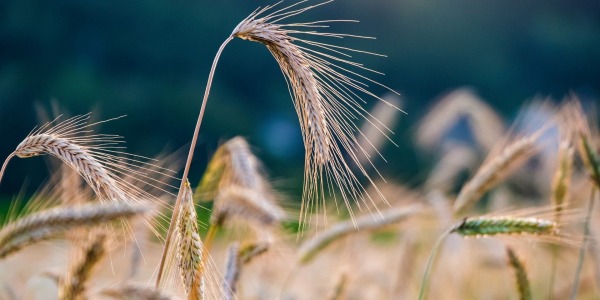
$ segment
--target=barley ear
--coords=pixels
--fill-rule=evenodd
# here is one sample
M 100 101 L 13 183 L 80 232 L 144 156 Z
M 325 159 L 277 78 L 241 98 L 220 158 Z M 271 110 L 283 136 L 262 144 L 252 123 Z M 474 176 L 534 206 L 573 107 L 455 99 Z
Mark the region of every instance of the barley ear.
M 519 295 L 519 299 L 524 300 L 528 300 L 532 299 L 530 286 L 528 278 L 527 273 L 521 261 L 514 252 L 511 248 L 507 247 L 507 251 L 508 263 L 514 271 L 517 290 Z

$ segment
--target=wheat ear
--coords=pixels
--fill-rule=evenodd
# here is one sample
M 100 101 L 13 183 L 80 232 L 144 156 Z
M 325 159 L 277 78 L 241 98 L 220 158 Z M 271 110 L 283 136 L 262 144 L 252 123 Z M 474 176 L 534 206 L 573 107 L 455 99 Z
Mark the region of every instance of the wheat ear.
M 514 252 L 511 248 L 507 247 L 507 251 L 508 263 L 513 269 L 515 274 L 515 279 L 517 290 L 519 295 L 519 299 L 524 300 L 528 300 L 532 299 L 531 296 L 531 291 L 527 273 L 522 263 Z
M 349 234 L 357 232 L 355 225 L 363 231 L 368 230 L 374 230 L 392 224 L 400 222 L 413 215 L 421 211 L 421 206 L 417 204 L 406 207 L 393 208 L 381 212 L 384 217 L 376 219 L 368 215 L 357 218 L 355 222 L 349 221 L 341 222 L 334 225 L 324 232 L 310 239 L 302 244 L 298 251 L 298 261 L 304 264 L 310 262 L 322 250 L 332 243 Z
M 87 280 L 88 280 L 94 267 L 106 253 L 106 249 L 105 245 L 106 241 L 106 235 L 103 233 L 97 233 L 92 235 L 90 242 L 84 249 L 82 257 L 74 263 L 63 279 L 59 281 L 59 285 L 58 298 L 62 300 L 80 300 L 87 299 L 85 293 Z
M 516 140 L 507 146 L 497 155 L 490 155 L 471 179 L 463 186 L 458 195 L 453 208 L 455 212 L 461 212 L 476 202 L 488 191 L 507 176 L 511 170 L 515 168 L 535 153 L 537 140 L 541 134 L 541 130 L 536 133 Z
M 102 224 L 112 221 L 130 217 L 147 211 L 146 207 L 142 205 L 132 205 L 126 204 L 114 203 L 112 204 L 90 204 L 77 207 L 72 207 L 64 208 L 60 207 L 44 211 L 26 216 L 8 224 L 0 230 L 0 259 L 24 247 L 33 243 L 51 238 L 58 234 L 83 226 L 90 226 Z
M 454 227 L 452 231 L 463 236 L 473 236 L 510 235 L 522 234 L 545 235 L 553 235 L 557 233 L 557 222 L 531 217 L 525 218 L 507 216 L 497 216 L 495 217 L 485 217 L 465 218 L 458 226 Z
M 204 299 L 204 290 L 203 261 L 204 257 L 203 246 L 198 230 L 197 217 L 193 199 L 193 193 L 189 184 L 186 179 L 185 192 L 182 199 L 180 214 L 177 221 L 176 238 L 177 256 L 178 266 L 185 288 L 189 300 Z
M 350 69 L 369 70 L 360 64 L 344 59 L 351 56 L 346 52 L 366 52 L 299 38 L 295 35 L 311 35 L 340 38 L 345 37 L 358 37 L 353 35 L 302 30 L 306 28 L 328 27 L 327 23 L 332 23 L 337 21 L 320 21 L 303 23 L 279 24 L 278 22 L 330 2 L 326 1 L 314 5 L 298 8 L 296 6 L 307 1 L 301 1 L 273 12 L 273 6 L 268 6 L 254 12 L 234 28 L 232 36 L 264 44 L 278 63 L 287 81 L 299 119 L 305 148 L 305 178 L 301 218 L 306 221 L 308 214 L 315 210 L 316 204 L 324 201 L 326 188 L 333 192 L 332 187 L 337 187 L 353 220 L 351 200 L 358 204 L 371 205 L 376 208 L 375 203 L 353 172 L 343 153 L 347 153 L 350 161 L 357 166 L 362 176 L 373 185 L 373 181 L 361 164 L 358 154 L 370 155 L 358 142 L 355 135 L 364 136 L 355 123 L 355 119 L 362 117 L 387 136 L 391 131 L 361 106 L 363 95 L 385 101 L 368 91 L 366 82 L 379 84 Z M 375 188 L 381 200 L 386 198 Z
M 364 76 L 338 65 L 332 64 L 328 59 L 347 64 L 353 67 L 368 70 L 359 64 L 342 59 L 330 54 L 324 54 L 310 49 L 311 53 L 305 52 L 305 57 L 312 58 L 313 66 L 303 66 L 303 72 L 317 72 L 316 78 L 320 80 L 319 93 L 323 99 L 330 99 L 330 104 L 313 100 L 310 106 L 314 115 L 310 115 L 308 104 L 295 101 L 295 107 L 301 120 L 304 142 L 307 153 L 305 161 L 306 169 L 303 199 L 324 198 L 324 188 L 337 185 L 348 208 L 350 208 L 349 199 L 359 199 L 364 189 L 345 161 L 336 142 L 342 144 L 354 161 L 359 161 L 354 151 L 361 151 L 352 133 L 359 132 L 358 127 L 350 121 L 357 115 L 365 117 L 368 122 L 380 124 L 379 129 L 386 126 L 365 116 L 371 116 L 359 103 L 363 101 L 356 93 L 362 93 L 380 99 L 367 90 L 364 81 L 379 84 Z M 290 8 L 306 1 L 302 1 L 284 9 L 275 11 L 260 19 L 255 19 L 258 15 L 269 10 L 272 6 L 257 10 L 239 24 L 228 38 L 221 44 L 213 61 L 184 169 L 182 177 L 187 179 L 217 64 L 223 50 L 234 37 L 252 37 L 253 29 L 262 28 L 260 22 L 272 21 L 269 25 L 331 1 L 295 10 Z M 174 229 L 174 223 L 179 213 L 181 199 L 184 189 L 184 182 L 182 181 L 179 189 L 161 258 L 155 286 L 159 286 L 163 275 L 167 254 L 169 250 Z M 366 52 L 312 41 L 305 41 L 289 36 L 294 30 L 276 32 L 278 36 L 291 41 L 300 41 L 320 49 L 347 56 L 343 51 Z M 307 27 L 323 26 L 322 22 L 318 22 L 278 25 L 280 29 L 287 26 Z M 321 107 L 329 120 L 327 129 L 323 128 L 320 118 Z M 301 89 L 296 97 L 304 98 L 303 93 L 315 93 L 314 86 L 306 86 L 306 91 Z M 311 202 L 307 200 L 302 203 L 305 216 L 312 209 Z M 342 37 L 351 35 L 322 33 L 322 36 Z M 320 164 L 326 155 L 335 158 L 323 165 Z M 364 168 L 359 164 L 360 172 L 372 183 Z M 329 135 L 333 136 L 332 132 L 337 136 L 338 142 L 324 138 Z M 319 136 L 307 136 L 308 131 Z M 316 34 L 312 31 L 306 31 L 307 34 Z M 381 131 L 390 131 L 386 127 Z M 338 122 L 332 122 L 336 117 Z
M 58 118 L 53 121 L 49 122 L 34 130 L 23 140 L 5 161 L 4 166 L 15 156 L 22 158 L 33 157 L 48 154 L 57 158 L 76 171 L 89 185 L 101 200 L 121 201 L 137 201 L 141 199 L 155 199 L 155 198 L 134 185 L 122 179 L 120 175 L 133 176 L 153 186 L 157 187 L 158 180 L 153 179 L 153 175 L 163 175 L 163 171 L 167 170 L 144 162 L 146 158 L 137 156 L 133 158 L 125 158 L 125 156 L 133 156 L 122 151 L 124 142 L 119 135 L 92 134 L 94 126 L 117 118 L 89 124 L 90 113 L 83 115 L 77 116 L 58 122 Z
M 119 288 L 115 289 L 103 290 L 100 294 L 116 299 L 127 300 L 173 300 L 178 299 L 169 295 L 164 294 L 162 291 L 145 286 L 129 285 Z

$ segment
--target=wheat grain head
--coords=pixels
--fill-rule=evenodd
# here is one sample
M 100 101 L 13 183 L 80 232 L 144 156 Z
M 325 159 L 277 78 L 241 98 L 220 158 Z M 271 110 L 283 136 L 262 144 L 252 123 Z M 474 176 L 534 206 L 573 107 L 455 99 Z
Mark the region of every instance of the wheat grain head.
M 306 217 L 324 203 L 326 192 L 335 193 L 336 186 L 353 220 L 354 216 L 350 201 L 356 202 L 360 209 L 363 204 L 370 210 L 369 205 L 376 208 L 371 195 L 367 193 L 361 182 L 352 169 L 351 164 L 355 164 L 364 179 L 373 185 L 373 181 L 359 160 L 359 154 L 370 155 L 358 142 L 356 136 L 364 136 L 354 121 L 359 118 L 363 118 L 387 136 L 391 131 L 362 107 L 361 103 L 365 102 L 364 97 L 369 97 L 385 101 L 369 91 L 367 83 L 383 86 L 358 72 L 362 71 L 373 71 L 349 59 L 351 52 L 374 54 L 340 46 L 299 38 L 300 35 L 340 38 L 357 36 L 346 34 L 313 31 L 312 29 L 326 27 L 335 20 L 282 24 L 278 22 L 332 1 L 297 8 L 304 0 L 278 10 L 270 6 L 255 11 L 238 25 L 232 32 L 232 36 L 264 44 L 278 63 L 287 81 L 299 120 L 306 152 L 303 203 L 300 214 L 306 226 Z M 378 193 L 379 198 L 385 199 L 382 194 Z

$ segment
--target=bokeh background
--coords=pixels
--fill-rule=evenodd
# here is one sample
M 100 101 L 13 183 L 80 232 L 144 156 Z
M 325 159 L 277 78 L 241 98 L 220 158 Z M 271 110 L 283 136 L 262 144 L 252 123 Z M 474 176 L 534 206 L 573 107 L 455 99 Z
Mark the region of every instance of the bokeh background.
M 8 155 L 36 124 L 36 105 L 49 109 L 53 101 L 71 115 L 94 111 L 100 119 L 124 115 L 128 117 L 102 125 L 102 132 L 120 134 L 126 138 L 129 152 L 149 156 L 185 147 L 191 138 L 210 65 L 218 47 L 239 21 L 256 8 L 273 2 L 252 0 L 193 1 L 189 0 L 58 0 L 52 1 L 2 0 L 0 8 L 0 158 Z M 401 93 L 405 115 L 400 115 L 392 138 L 399 146 L 385 145 L 382 150 L 389 163 L 375 162 L 388 179 L 417 185 L 424 179 L 429 159 L 412 145 L 415 125 L 442 94 L 459 87 L 470 86 L 507 120 L 513 118 L 522 102 L 535 97 L 550 97 L 559 101 L 565 94 L 576 93 L 586 102 L 598 102 L 600 87 L 600 1 L 486 1 L 464 0 L 447 1 L 427 0 L 340 0 L 304 14 L 293 20 L 356 19 L 361 23 L 340 24 L 331 29 L 338 32 L 375 36 L 376 40 L 335 40 L 341 45 L 387 54 L 387 58 L 358 55 L 354 59 L 387 75 L 373 78 Z M 293 198 L 300 196 L 304 152 L 297 118 L 283 77 L 273 58 L 262 45 L 236 40 L 224 51 L 215 79 L 191 176 L 192 181 L 199 180 L 208 159 L 220 142 L 237 135 L 248 138 L 278 186 Z M 5 204 L 26 184 L 31 191 L 49 177 L 42 159 L 12 161 L 0 188 L 0 199 Z M 384 95 L 385 89 L 373 87 L 374 93 Z

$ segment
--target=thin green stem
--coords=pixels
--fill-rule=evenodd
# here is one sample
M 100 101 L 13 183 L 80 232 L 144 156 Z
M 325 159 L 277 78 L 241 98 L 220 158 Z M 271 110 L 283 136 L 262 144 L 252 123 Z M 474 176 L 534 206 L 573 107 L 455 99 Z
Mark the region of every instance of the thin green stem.
M 221 54 L 225 47 L 233 38 L 233 36 L 229 36 L 220 47 L 214 59 L 209 75 L 200 111 L 191 143 L 179 190 L 173 211 L 172 217 L 169 226 L 161 258 L 159 265 L 159 269 L 155 285 L 157 289 L 161 281 L 164 269 L 167 253 L 169 249 L 173 232 L 175 228 L 174 224 L 179 216 L 180 205 L 185 183 L 188 175 L 198 137 L 200 128 L 203 118 L 207 101 L 210 91 L 217 64 Z
M 574 283 L 572 292 L 570 298 L 571 300 L 575 300 L 577 298 L 578 288 L 584 260 L 585 254 L 589 240 L 589 236 L 591 231 L 590 225 L 593 211 L 596 188 L 592 187 L 591 195 L 590 199 L 587 213 L 584 226 L 584 233 L 583 242 L 579 254 L 579 258 L 576 270 Z

